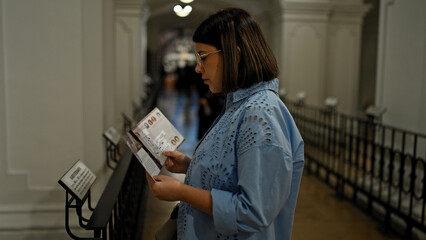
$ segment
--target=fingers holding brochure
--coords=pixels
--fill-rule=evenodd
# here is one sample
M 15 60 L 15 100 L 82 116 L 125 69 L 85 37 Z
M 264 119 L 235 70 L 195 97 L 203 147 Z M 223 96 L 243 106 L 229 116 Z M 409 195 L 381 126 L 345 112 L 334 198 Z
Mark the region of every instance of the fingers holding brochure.
M 168 171 L 169 171 L 173 173 L 186 173 L 188 167 L 191 160 L 189 157 L 182 153 L 178 151 L 165 151 L 164 150 L 163 155 L 167 157 L 167 158 L 164 165 Z
M 171 177 L 163 175 L 156 175 L 151 177 L 151 176 L 147 171 L 146 174 L 146 178 L 150 189 L 153 195 L 160 200 L 171 201 L 180 201 L 181 199 L 180 193 L 181 191 L 180 190 L 183 185 L 181 182 Z

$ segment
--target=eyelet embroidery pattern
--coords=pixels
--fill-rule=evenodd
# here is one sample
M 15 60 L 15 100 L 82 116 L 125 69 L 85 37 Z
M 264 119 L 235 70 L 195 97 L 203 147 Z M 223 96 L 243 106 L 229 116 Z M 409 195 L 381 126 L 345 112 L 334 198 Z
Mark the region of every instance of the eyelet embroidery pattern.
M 186 231 L 187 225 L 187 221 L 186 217 L 188 213 L 189 215 L 190 209 L 191 207 L 186 204 L 182 204 L 182 202 L 179 206 L 179 209 L 178 220 L 181 225 L 181 227 L 178 227 L 177 230 L 178 235 L 182 236 L 185 231 Z
M 240 154 L 245 152 L 254 146 L 272 142 L 272 126 L 270 126 L 267 120 L 271 111 L 268 104 L 266 102 L 265 96 L 260 96 L 262 97 L 256 99 L 249 105 L 247 105 L 246 110 L 250 115 L 245 116 L 242 123 L 241 134 L 238 138 L 237 142 L 237 146 L 241 146 L 238 152 Z
M 219 151 L 220 149 L 218 133 L 223 135 L 223 127 L 221 123 L 228 121 L 230 114 L 224 114 L 222 118 L 214 128 L 219 128 L 219 131 L 213 131 L 213 128 L 204 138 L 204 143 L 214 141 L 215 143 L 213 147 L 208 149 L 200 145 L 197 149 L 196 155 L 192 160 L 192 162 L 188 168 L 185 180 L 185 184 L 192 186 L 191 181 L 193 166 L 197 165 L 200 159 L 206 159 L 208 155 L 211 156 L 220 156 Z M 232 179 L 229 177 L 231 174 L 227 171 L 224 176 L 228 176 L 228 180 L 220 180 L 217 175 L 217 169 L 222 167 L 221 164 L 216 164 L 217 166 L 208 167 L 202 172 L 201 177 L 201 188 L 205 190 L 210 190 L 213 188 L 222 189 L 225 184 L 233 183 Z M 182 228 L 180 230 L 182 233 L 186 231 L 186 223 L 187 221 L 186 216 L 192 213 L 193 207 L 183 202 L 179 210 L 180 212 L 178 218 L 179 222 L 182 224 Z M 210 158 L 209 162 L 217 161 L 218 160 Z M 222 170 L 226 172 L 226 168 Z M 207 150 L 210 152 L 207 155 Z M 211 169 L 216 170 L 211 172 Z
M 204 170 L 201 175 L 201 180 L 202 188 L 205 189 L 212 189 L 212 188 L 224 190 L 234 190 L 229 187 L 234 185 L 234 182 L 228 169 L 221 164 L 216 164 L 211 166 L 211 167 Z M 231 166 L 233 169 L 233 164 Z
M 192 178 L 197 179 L 200 185 L 196 186 L 209 191 L 213 188 L 233 192 L 238 190 L 237 180 L 235 172 L 237 171 L 238 159 L 233 160 L 235 155 L 239 155 L 256 146 L 273 143 L 273 127 L 267 122 L 272 112 L 267 101 L 268 95 L 265 90 L 250 96 L 244 107 L 232 107 L 226 111 L 217 123 L 204 137 L 203 141 L 197 148 L 192 161 L 187 171 L 185 183 L 192 186 Z M 183 236 L 187 228 L 187 215 L 196 214 L 196 209 L 185 203 L 181 203 L 179 211 L 179 235 Z M 232 235 L 225 235 L 218 233 L 216 238 L 221 240 L 229 239 L 238 240 L 238 234 Z
M 235 142 L 235 130 L 233 130 L 231 135 L 230 138 L 226 139 L 225 142 L 224 147 L 223 145 L 224 149 L 224 153 L 225 155 L 229 154 L 233 154 Z
M 178 222 L 180 225 L 180 227 L 178 227 L 178 235 L 181 237 L 186 230 L 187 226 L 187 220 L 186 215 L 191 214 L 193 210 L 191 206 L 184 202 L 182 202 L 179 206 Z M 190 164 L 187 170 L 186 178 L 185 179 L 184 183 L 188 185 L 192 186 L 191 182 L 192 170 L 192 166 L 195 164 Z M 195 163 L 196 163 L 198 158 L 196 157 L 195 157 L 191 160 Z M 202 157 L 205 157 L 205 153 L 204 153 L 198 156 Z
M 205 138 L 205 142 L 215 142 L 208 148 L 200 146 L 197 153 L 197 159 L 203 159 L 210 158 L 205 162 L 213 164 L 205 166 L 205 167 L 201 173 L 201 187 L 205 190 L 211 190 L 212 188 L 231 191 L 235 181 L 232 178 L 231 170 L 234 169 L 234 164 L 229 165 L 226 160 L 226 155 L 233 152 L 235 141 L 233 139 L 235 132 L 234 130 L 231 139 L 226 139 L 223 146 L 223 139 L 221 140 L 219 136 L 230 135 L 226 132 L 229 131 L 229 121 L 231 125 L 235 123 L 235 120 L 230 118 L 234 115 L 236 108 L 228 109 L 228 110 L 214 127 L 216 131 L 212 131 L 207 134 Z
M 218 240 L 238 240 L 238 234 L 234 234 L 233 236 L 224 236 L 223 234 L 219 233 L 216 238 Z

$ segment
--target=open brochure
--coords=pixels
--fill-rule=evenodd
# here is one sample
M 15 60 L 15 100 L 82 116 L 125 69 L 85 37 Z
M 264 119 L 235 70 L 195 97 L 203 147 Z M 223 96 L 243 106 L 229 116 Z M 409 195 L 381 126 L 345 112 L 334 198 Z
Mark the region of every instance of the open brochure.
M 163 151 L 174 151 L 180 146 L 185 139 L 162 113 L 158 108 L 155 108 L 123 137 L 130 149 L 146 170 L 151 176 L 158 175 L 167 158 L 167 157 L 162 154 Z

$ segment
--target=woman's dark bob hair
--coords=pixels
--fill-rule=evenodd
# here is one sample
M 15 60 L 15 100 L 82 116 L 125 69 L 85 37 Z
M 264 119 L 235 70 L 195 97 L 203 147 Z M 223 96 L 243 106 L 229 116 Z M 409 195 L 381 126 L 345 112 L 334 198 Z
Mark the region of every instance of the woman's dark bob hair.
M 277 77 L 279 72 L 276 60 L 264 37 L 260 27 L 251 15 L 243 9 L 233 8 L 229 8 L 220 11 L 212 15 L 201 23 L 193 35 L 193 41 L 199 43 L 208 44 L 213 46 L 222 51 L 223 57 L 223 67 L 222 90 L 224 94 L 235 91 L 241 88 L 249 88 L 254 84 L 263 81 L 268 81 Z

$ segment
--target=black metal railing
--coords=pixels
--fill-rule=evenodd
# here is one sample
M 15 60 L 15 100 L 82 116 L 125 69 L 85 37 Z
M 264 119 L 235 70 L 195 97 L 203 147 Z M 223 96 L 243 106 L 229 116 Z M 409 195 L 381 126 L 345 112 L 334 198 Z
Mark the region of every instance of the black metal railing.
M 95 237 L 105 239 L 141 239 L 143 226 L 143 202 L 142 204 L 143 189 L 145 185 L 145 171 L 142 166 L 127 147 L 123 147 L 125 153 L 121 154 L 113 173 L 85 229 L 94 231 Z M 122 113 L 123 121 L 123 133 L 127 132 L 134 124 L 134 120 L 139 121 L 141 117 L 146 115 L 154 108 L 160 87 L 160 84 L 156 83 L 148 87 L 152 90 L 146 99 L 142 99 L 141 105 L 133 104 L 133 120 Z
M 141 236 L 140 231 L 141 227 L 139 222 L 140 216 L 140 209 L 142 198 L 145 179 L 145 174 L 142 166 L 133 156 L 130 150 L 126 150 L 121 157 L 96 207 L 87 224 L 86 229 L 94 231 L 94 237 L 105 239 L 140 239 Z
M 145 182 L 145 172 L 137 159 L 133 155 L 130 150 L 126 150 L 120 157 L 116 167 L 97 204 L 96 208 L 92 208 L 91 199 L 91 191 L 89 187 L 83 198 L 77 195 L 75 189 L 69 187 L 68 182 L 62 179 L 68 180 L 65 175 L 58 181 L 66 190 L 65 215 L 65 228 L 69 236 L 73 239 L 79 240 L 100 239 L 124 239 L 135 240 L 141 238 L 141 231 L 143 220 L 141 217 L 142 210 L 141 206 L 144 186 Z M 74 209 L 81 230 L 87 230 L 86 237 L 82 237 L 74 234 L 70 227 L 70 211 Z M 90 217 L 83 217 L 83 208 L 85 204 L 90 211 Z M 84 184 L 85 179 L 78 184 Z M 80 176 L 83 180 L 85 175 L 80 175 Z
M 426 136 L 424 135 L 384 125 L 374 119 L 366 119 L 353 117 L 335 112 L 330 109 L 323 109 L 289 101 L 285 101 L 296 122 L 305 142 L 305 159 L 307 172 L 315 175 L 335 189 L 338 195 L 349 199 L 355 204 L 382 221 L 386 230 L 392 229 L 404 235 L 404 238 L 412 239 L 414 234 L 425 236 L 426 231 L 425 216 L 426 182 L 425 152 L 426 146 Z
M 111 149 L 106 146 L 107 156 L 114 160 L 116 166 L 108 165 L 114 171 L 111 176 L 94 210 L 90 204 L 90 190 L 86 197 L 81 201 L 75 198 L 70 199 L 67 191 L 66 206 L 66 229 L 70 237 L 74 239 L 84 239 L 135 240 L 143 238 L 142 237 L 144 206 L 143 198 L 144 188 L 146 184 L 145 171 L 142 166 L 127 147 L 120 148 L 124 144 L 122 140 L 118 143 L 114 143 L 116 148 Z M 133 118 L 138 120 L 154 108 L 160 87 L 160 83 L 155 83 L 150 86 L 150 95 L 141 101 L 141 106 L 134 104 Z M 75 208 L 82 228 L 91 232 L 92 237 L 86 237 L 82 238 L 75 235 L 69 230 L 69 209 Z M 88 198 L 88 206 L 92 213 L 89 219 L 83 218 L 81 214 L 81 209 L 85 202 Z M 122 113 L 123 121 L 123 133 L 130 129 L 132 122 L 131 118 L 126 118 Z M 82 225 L 81 219 L 84 221 Z
M 145 184 L 145 171 L 142 166 L 127 147 L 123 147 L 123 153 L 121 154 L 113 173 L 85 229 L 94 231 L 95 237 L 105 239 L 141 239 L 143 226 L 143 201 L 142 197 Z M 123 121 L 123 133 L 128 131 L 134 123 L 135 118 L 137 122 L 150 111 L 154 108 L 160 87 L 158 81 L 149 86 L 150 91 L 146 98 L 141 100 L 141 105 L 133 103 L 133 120 L 122 113 Z M 120 144 L 124 145 L 121 140 Z

